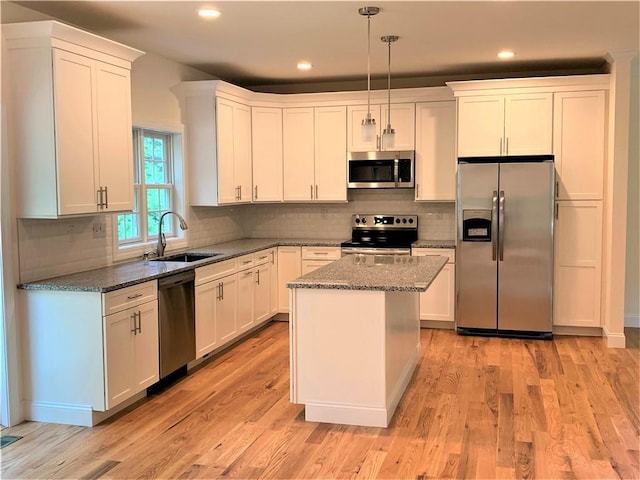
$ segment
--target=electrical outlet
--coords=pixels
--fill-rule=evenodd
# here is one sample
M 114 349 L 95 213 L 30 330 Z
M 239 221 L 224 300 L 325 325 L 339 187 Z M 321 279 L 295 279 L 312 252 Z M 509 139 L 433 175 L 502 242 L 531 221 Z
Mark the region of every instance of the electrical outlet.
M 93 236 L 93 238 L 105 238 L 106 234 L 106 224 L 101 222 L 97 222 L 92 224 Z

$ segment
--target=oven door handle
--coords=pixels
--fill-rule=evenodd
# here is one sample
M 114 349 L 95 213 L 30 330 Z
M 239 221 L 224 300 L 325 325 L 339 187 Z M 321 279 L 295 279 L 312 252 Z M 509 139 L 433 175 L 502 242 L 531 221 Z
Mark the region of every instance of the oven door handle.
M 378 255 L 411 255 L 411 248 L 400 248 L 396 249 L 392 248 L 359 248 L 343 247 L 341 251 L 343 255 L 348 254 L 355 254 Z
M 400 159 L 396 158 L 394 160 L 394 177 L 395 187 L 398 187 L 399 181 L 400 181 L 399 176 L 399 160 Z

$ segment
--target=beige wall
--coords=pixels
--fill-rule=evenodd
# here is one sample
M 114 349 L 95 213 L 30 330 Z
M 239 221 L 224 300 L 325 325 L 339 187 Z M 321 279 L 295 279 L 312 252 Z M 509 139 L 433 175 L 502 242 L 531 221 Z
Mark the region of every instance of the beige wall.
M 630 326 L 640 327 L 640 233 L 640 146 L 640 111 L 639 59 L 637 55 L 632 63 L 630 110 L 628 184 L 627 223 L 626 264 L 625 297 L 625 325 Z

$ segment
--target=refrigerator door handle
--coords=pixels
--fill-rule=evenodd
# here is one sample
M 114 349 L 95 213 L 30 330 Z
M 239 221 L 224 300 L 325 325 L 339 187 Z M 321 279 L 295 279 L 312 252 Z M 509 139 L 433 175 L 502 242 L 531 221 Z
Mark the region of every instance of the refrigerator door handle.
M 492 261 L 496 261 L 497 257 L 498 246 L 497 242 L 498 232 L 498 224 L 497 220 L 498 216 L 498 192 L 493 190 L 492 203 L 492 217 L 491 228 L 492 230 L 491 234 L 492 242 Z
M 499 242 L 498 240 L 499 246 L 499 260 L 503 262 L 504 244 L 504 206 L 505 202 L 504 191 L 500 191 L 499 206 L 499 219 L 498 232 Z

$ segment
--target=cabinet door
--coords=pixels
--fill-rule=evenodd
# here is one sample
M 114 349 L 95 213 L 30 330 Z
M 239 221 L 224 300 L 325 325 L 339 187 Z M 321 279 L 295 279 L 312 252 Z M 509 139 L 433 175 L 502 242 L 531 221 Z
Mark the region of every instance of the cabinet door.
M 234 127 L 233 123 L 234 115 L 234 103 L 224 99 L 216 98 L 216 124 L 217 146 L 218 186 L 218 201 L 220 204 L 237 203 L 237 184 L 234 180 Z
M 271 314 L 271 301 L 270 297 L 271 291 L 271 263 L 269 262 L 257 266 L 254 270 L 254 316 L 256 325 L 270 318 Z
M 314 196 L 314 108 L 285 108 L 283 114 L 284 197 L 284 201 L 312 201 Z
M 376 121 L 376 136 L 370 141 L 366 141 L 362 139 L 362 122 L 366 117 L 368 110 L 366 105 L 361 106 L 351 106 L 347 107 L 347 126 L 348 144 L 347 149 L 352 152 L 365 151 L 374 151 L 378 150 L 379 133 L 381 130 L 383 122 L 380 115 L 380 105 L 371 105 L 370 110 L 372 118 Z
M 198 359 L 215 349 L 217 345 L 216 324 L 216 310 L 217 298 L 220 294 L 219 281 L 212 281 L 195 287 L 195 325 L 196 355 Z
M 220 346 L 237 336 L 237 292 L 238 288 L 237 273 L 222 279 L 216 283 L 220 284 L 221 292 L 216 304 L 216 330 L 218 342 L 218 346 Z
M 559 184 L 558 199 L 589 200 L 600 200 L 603 195 L 603 180 L 605 145 L 605 93 L 601 91 L 588 91 L 584 92 L 568 92 L 556 93 L 554 97 L 554 152 Z
M 390 119 L 392 127 L 396 131 L 394 145 L 389 147 L 385 146 L 382 134 L 388 122 L 387 111 L 388 113 L 388 105 L 381 105 L 381 112 L 379 130 L 381 136 L 380 145 L 382 150 L 415 150 L 415 104 L 411 103 L 403 104 L 392 104 Z
M 97 98 L 97 119 L 98 164 L 99 166 L 98 185 L 107 189 L 104 200 L 107 205 L 99 210 L 108 212 L 129 210 L 133 210 L 133 181 L 131 91 L 129 70 L 100 62 L 96 62 Z
M 496 156 L 502 154 L 504 129 L 504 98 L 500 96 L 472 96 L 468 97 L 459 97 L 458 102 L 458 157 L 483 156 Z
M 252 107 L 252 154 L 253 176 L 253 202 L 279 202 L 283 200 L 283 157 L 282 108 L 272 108 Z
M 347 135 L 346 116 L 346 107 L 338 106 L 336 107 L 322 107 L 316 108 L 314 113 L 315 119 L 315 163 L 314 176 L 315 180 L 314 195 L 315 200 L 326 201 L 347 201 L 347 163 L 346 140 Z
M 110 409 L 135 394 L 134 389 L 134 383 L 135 373 L 133 368 L 134 362 L 134 345 L 135 323 L 134 312 L 138 312 L 135 307 L 105 317 L 105 340 L 106 362 L 105 383 L 106 409 Z
M 551 93 L 543 93 L 541 94 L 523 94 L 509 95 L 505 97 L 505 137 L 503 149 L 503 155 L 527 155 L 552 154 L 552 122 L 553 114 Z
M 289 313 L 289 291 L 285 284 L 301 275 L 301 247 L 278 247 L 278 310 L 282 313 Z
M 445 101 L 443 102 L 433 102 L 416 104 L 416 186 L 415 190 L 416 200 L 456 201 L 456 157 L 455 146 L 456 114 L 455 101 Z
M 96 144 L 95 140 L 97 135 L 95 106 L 96 102 L 95 83 L 95 61 L 69 52 L 54 49 L 54 88 L 55 122 L 57 155 L 58 211 L 59 215 L 90 213 L 97 212 L 97 179 Z M 128 139 L 131 143 L 131 133 Z
M 278 313 L 278 301 L 279 297 L 278 286 L 278 266 L 277 247 L 268 251 L 271 258 L 270 261 L 270 317 Z
M 136 309 L 138 313 L 138 330 L 134 336 L 135 347 L 134 350 L 134 361 L 132 366 L 135 372 L 134 385 L 135 393 L 139 393 L 159 380 L 159 345 L 158 322 L 158 303 L 154 301 L 138 306 Z
M 555 249 L 554 268 L 555 274 L 553 299 L 554 303 L 554 325 L 594 327 L 600 327 L 601 266 L 602 256 L 602 201 L 559 201 L 557 207 L 557 218 L 555 228 Z
M 239 196 L 238 201 L 247 203 L 251 201 L 253 195 L 252 190 L 252 173 L 251 169 L 252 165 L 251 148 L 251 111 L 250 107 L 240 104 L 235 104 L 233 112 L 234 164 L 234 184 L 239 187 Z
M 430 320 L 454 322 L 455 288 L 455 265 L 448 263 L 443 268 L 429 287 L 427 291 L 420 294 L 420 320 Z
M 237 315 L 238 334 L 251 328 L 254 324 L 255 319 L 254 314 L 254 276 L 255 270 L 254 268 L 242 271 L 237 274 L 238 278 Z

